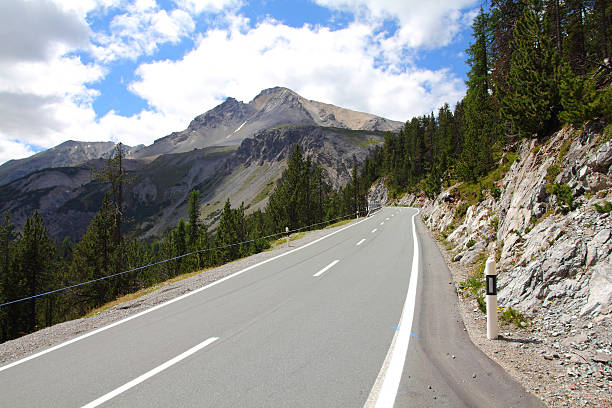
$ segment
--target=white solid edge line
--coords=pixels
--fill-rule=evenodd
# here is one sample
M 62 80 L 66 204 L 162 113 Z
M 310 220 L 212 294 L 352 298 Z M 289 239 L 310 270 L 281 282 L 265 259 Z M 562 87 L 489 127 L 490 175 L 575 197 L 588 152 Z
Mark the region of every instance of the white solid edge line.
M 364 218 L 364 219 L 333 232 L 304 245 L 280 254 L 274 257 L 262 261 L 256 264 L 252 265 L 200 288 L 189 292 L 170 300 L 118 321 L 102 327 L 77 337 L 14 362 L 4 366 L 0 367 L 0 372 L 64 347 L 71 344 L 109 329 L 149 313 L 198 293 L 223 282 L 264 264 L 305 248 L 336 234 L 373 218 Z
M 418 240 L 416 232 L 415 218 L 420 212 L 417 208 L 417 212 L 412 217 L 413 239 L 413 256 L 409 286 L 398 326 L 399 330 L 395 332 L 389 351 L 367 401 L 365 405 L 367 407 L 375 406 L 377 408 L 390 408 L 394 405 L 401 378 L 409 344 L 416 300 L 416 292 L 418 280 L 419 248 Z
M 168 368 L 209 345 L 219 339 L 216 337 L 212 337 L 195 346 L 175 357 L 149 371 L 125 384 L 85 405 L 81 408 L 94 408 L 132 388 Z
M 376 228 L 372 230 L 371 233 L 375 233 L 377 230 L 377 228 Z
M 362 244 L 362 243 L 366 241 L 365 237 L 364 239 L 361 239 L 358 243 L 357 241 L 356 246 L 358 246 Z
M 331 268 L 339 262 L 339 260 L 335 260 L 318 272 L 313 275 L 313 277 L 317 277 L 321 275 Z

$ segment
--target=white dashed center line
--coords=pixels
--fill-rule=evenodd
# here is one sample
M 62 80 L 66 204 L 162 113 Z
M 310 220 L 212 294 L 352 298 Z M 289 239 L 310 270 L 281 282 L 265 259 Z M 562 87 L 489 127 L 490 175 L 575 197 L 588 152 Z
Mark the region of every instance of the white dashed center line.
M 317 277 L 321 275 L 332 267 L 339 262 L 339 260 L 335 260 L 318 272 L 313 275 L 313 277 Z

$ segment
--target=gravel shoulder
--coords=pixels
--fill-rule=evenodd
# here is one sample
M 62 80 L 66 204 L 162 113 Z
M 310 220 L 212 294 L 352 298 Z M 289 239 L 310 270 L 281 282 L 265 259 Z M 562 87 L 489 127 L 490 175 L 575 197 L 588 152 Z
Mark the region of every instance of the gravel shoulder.
M 472 342 L 533 394 L 537 396 L 549 407 L 612 407 L 612 320 L 611 316 L 603 316 L 598 319 L 582 319 L 577 316 L 557 313 L 551 309 L 544 309 L 536 316 L 531 316 L 531 323 L 526 329 L 500 322 L 500 335 L 498 340 L 488 340 L 486 336 L 486 317 L 478 308 L 476 299 L 463 297 L 458 283 L 466 280 L 472 268 L 453 261 L 451 253 L 436 239 L 438 247 L 445 258 L 451 272 L 454 286 L 459 295 L 459 309 Z
M 35 353 L 54 346 L 88 332 L 115 322 L 192 291 L 253 265 L 309 243 L 360 220 L 362 218 L 346 224 L 330 228 L 296 234 L 297 239 L 291 241 L 288 249 L 283 243 L 269 250 L 211 269 L 205 270 L 198 274 L 182 280 L 162 285 L 154 291 L 133 300 L 118 304 L 95 315 L 65 322 L 49 327 L 16 339 L 0 344 L 0 365 L 5 365 Z

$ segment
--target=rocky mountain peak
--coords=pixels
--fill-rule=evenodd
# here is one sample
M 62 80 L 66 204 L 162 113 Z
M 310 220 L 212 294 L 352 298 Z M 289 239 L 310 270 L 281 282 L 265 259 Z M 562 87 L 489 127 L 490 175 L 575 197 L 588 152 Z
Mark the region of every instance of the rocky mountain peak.
M 396 131 L 404 124 L 370 114 L 351 110 L 332 105 L 306 99 L 287 87 L 274 87 L 262 90 L 250 103 L 244 103 L 229 96 L 224 102 L 207 112 L 196 117 L 184 131 L 176 132 L 155 141 L 153 145 L 146 147 L 135 154 L 132 158 L 156 157 L 162 154 L 186 152 L 211 146 L 238 145 L 247 138 L 253 137 L 257 132 L 288 124 L 307 125 L 340 128 L 354 130 L 383 131 Z

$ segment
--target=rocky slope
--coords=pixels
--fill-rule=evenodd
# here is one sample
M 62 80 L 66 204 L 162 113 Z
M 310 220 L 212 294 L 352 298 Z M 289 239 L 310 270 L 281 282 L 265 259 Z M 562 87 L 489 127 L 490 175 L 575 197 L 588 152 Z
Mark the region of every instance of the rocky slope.
M 246 138 L 253 137 L 256 133 L 279 125 L 292 124 L 372 131 L 396 131 L 404 124 L 366 113 L 358 112 L 319 102 L 306 99 L 289 89 L 281 87 L 276 87 L 264 90 L 249 103 L 243 103 L 231 97 L 213 109 L 195 118 L 184 131 L 173 133 L 156 141 L 151 145 L 135 153 L 132 158 L 154 157 L 160 154 L 184 152 L 215 145 L 238 145 Z
M 202 210 L 207 223 L 212 227 L 216 224 L 226 199 L 230 198 L 232 205 L 237 206 L 243 201 L 248 211 L 263 208 L 286 166 L 286 160 L 297 143 L 305 153 L 324 168 L 326 181 L 337 188 L 346 184 L 350 179 L 350 171 L 354 163 L 361 164 L 373 146 L 383 141 L 382 132 L 358 131 L 308 125 L 286 125 L 258 132 L 254 138 L 245 139 L 240 146 L 215 146 L 182 153 L 164 154 L 152 160 L 125 159 L 124 164 L 131 182 L 125 186 L 126 223 L 124 231 L 140 237 L 159 236 L 177 223 L 179 218 L 186 216 L 188 193 L 197 188 L 202 192 Z M 46 222 L 50 236 L 60 239 L 69 236 L 75 241 L 81 237 L 94 214 L 98 211 L 108 186 L 91 180 L 89 168 L 98 168 L 104 164 L 104 160 L 93 160 L 85 166 L 44 169 L 0 187 L 0 213 L 9 210 L 12 222 L 20 229 L 34 210 L 38 210 Z
M 111 142 L 89 142 L 67 141 L 57 146 L 41 152 L 27 158 L 16 160 L 10 160 L 0 166 L 0 185 L 3 185 L 39 170 L 47 168 L 69 167 L 76 166 L 83 164 L 90 160 L 100 158 L 107 158 L 114 151 L 115 143 Z M 125 146 L 127 153 L 132 154 L 144 146 L 140 145 L 135 147 Z
M 552 406 L 574 406 L 581 399 L 580 388 L 594 392 L 585 399 L 587 406 L 598 406 L 612 390 L 612 342 L 609 332 L 612 321 L 612 144 L 609 125 L 604 131 L 602 124 L 593 123 L 580 130 L 568 128 L 560 131 L 545 141 L 525 140 L 519 143 L 500 160 L 500 169 L 482 181 L 490 186 L 470 196 L 468 187 L 458 184 L 446 189 L 432 201 L 421 195 L 409 194 L 396 201 L 399 205 L 413 205 L 421 207 L 421 216 L 425 223 L 447 249 L 452 269 L 466 268 L 481 277 L 482 269 L 478 267 L 488 255 L 498 260 L 498 301 L 501 308 L 514 308 L 531 320 L 531 326 L 524 330 L 525 345 L 533 343 L 540 366 L 532 366 L 531 389 L 539 383 L 548 385 L 547 402 Z M 382 182 L 373 187 L 372 195 L 380 196 L 385 188 Z M 491 356 L 503 364 L 504 355 Z M 518 376 L 526 377 L 513 362 L 511 368 L 517 367 Z
M 484 200 L 468 207 L 463 218 L 458 217 L 457 210 L 462 204 L 454 189 L 445 190 L 436 200 L 426 202 L 422 209 L 426 223 L 432 230 L 449 234 L 446 239 L 453 248 L 454 260 L 466 264 L 471 263 L 479 252 L 497 255 L 499 272 L 499 300 L 501 304 L 517 308 L 529 314 L 537 314 L 547 309 L 586 317 L 609 316 L 612 311 L 612 249 L 610 212 L 599 212 L 596 207 L 612 201 L 612 184 L 610 168 L 612 161 L 612 141 L 603 142 L 601 131 L 592 127 L 580 132 L 570 129 L 561 131 L 539 146 L 534 139 L 520 143 L 517 159 L 498 183 L 499 197 L 493 197 L 489 191 L 483 195 Z M 571 193 L 571 209 L 560 194 L 551 193 L 551 184 L 565 185 Z

